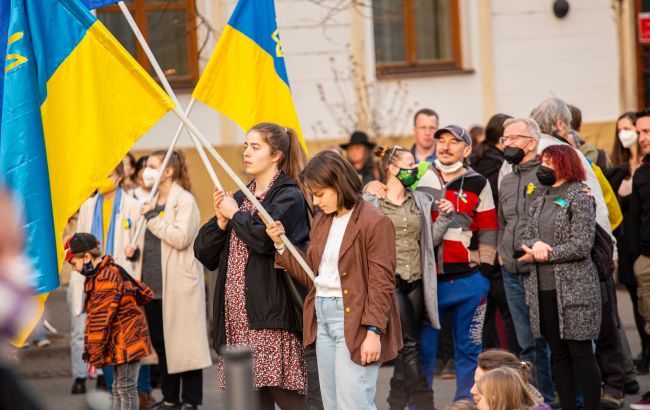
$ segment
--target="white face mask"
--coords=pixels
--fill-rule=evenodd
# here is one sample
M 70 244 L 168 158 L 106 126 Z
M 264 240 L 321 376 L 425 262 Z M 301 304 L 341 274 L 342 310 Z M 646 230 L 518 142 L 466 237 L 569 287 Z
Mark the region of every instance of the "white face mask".
M 153 186 L 159 175 L 160 171 L 149 167 L 146 167 L 143 172 L 142 176 L 145 187 L 150 188 Z
M 445 165 L 441 163 L 437 158 L 435 161 L 435 165 L 437 169 L 446 174 L 453 173 L 457 171 L 463 167 L 463 162 L 459 161 L 453 164 L 449 165 Z
M 624 148 L 629 148 L 638 142 L 638 135 L 636 131 L 634 130 L 622 130 L 618 132 L 618 137 L 620 141 Z
M 6 261 L 0 268 L 0 340 L 12 339 L 18 336 L 21 329 L 32 319 L 36 309 L 32 295 L 33 291 L 30 284 L 34 276 L 33 268 L 29 260 L 23 255 L 17 255 Z

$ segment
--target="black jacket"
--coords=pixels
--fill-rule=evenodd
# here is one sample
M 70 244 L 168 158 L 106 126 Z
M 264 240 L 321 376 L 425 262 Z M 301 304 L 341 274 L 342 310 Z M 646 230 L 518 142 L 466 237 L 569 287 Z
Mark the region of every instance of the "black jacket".
M 631 195 L 621 196 L 618 193 L 620 186 L 625 179 L 630 177 L 629 164 L 625 163 L 612 167 L 606 170 L 605 174 L 611 186 L 617 197 L 621 210 L 623 218 L 623 222 L 613 233 L 617 240 L 616 244 L 619 258 L 618 273 L 618 277 L 621 284 L 628 286 L 637 286 L 630 255 L 629 233 L 631 229 L 631 220 L 629 212 Z
M 650 257 L 650 155 L 646 155 L 641 166 L 636 171 L 633 178 L 633 187 L 630 202 L 630 212 L 631 226 L 629 239 L 630 249 L 630 257 L 633 262 L 639 255 Z
M 228 267 L 231 230 L 234 230 L 239 239 L 247 246 L 249 254 L 248 262 L 245 271 L 246 310 L 248 315 L 249 329 L 285 329 L 298 333 L 302 333 L 302 312 L 296 305 L 290 293 L 292 285 L 299 287 L 303 299 L 307 291 L 291 279 L 283 270 L 275 269 L 274 263 L 275 251 L 274 244 L 266 232 L 266 227 L 257 213 L 236 212 L 225 231 L 219 228 L 215 217 L 209 220 L 200 230 L 194 244 L 194 252 L 197 259 L 209 270 L 218 269 L 213 304 L 213 346 L 217 352 L 226 343 L 224 301 L 226 277 Z M 302 193 L 293 179 L 282 173 L 271 187 L 262 204 L 274 220 L 281 221 L 289 239 L 297 248 L 305 249 L 308 241 L 309 227 L 306 202 Z M 233 197 L 241 205 L 245 195 L 239 190 Z
M 479 149 L 484 150 L 483 156 L 479 157 L 474 153 L 470 158 L 470 166 L 478 173 L 487 178 L 490 183 L 495 207 L 498 208 L 499 203 L 498 180 L 499 172 L 504 161 L 504 154 L 495 146 L 483 140 L 479 145 L 483 147 L 477 146 L 477 152 Z

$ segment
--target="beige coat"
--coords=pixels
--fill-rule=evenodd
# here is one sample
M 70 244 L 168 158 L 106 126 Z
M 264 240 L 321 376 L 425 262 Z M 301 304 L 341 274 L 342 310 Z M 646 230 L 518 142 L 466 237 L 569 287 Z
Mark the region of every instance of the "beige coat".
M 112 255 L 116 263 L 124 268 L 130 275 L 139 280 L 141 277 L 141 257 L 134 262 L 128 261 L 124 252 L 124 247 L 131 242 L 132 238 L 135 233 L 138 220 L 141 214 L 141 204 L 132 197 L 123 192 L 119 209 L 116 219 L 117 223 L 114 235 L 114 255 Z M 74 270 L 71 274 L 70 282 L 73 310 L 77 316 L 83 312 L 84 296 L 84 287 L 85 277 Z M 97 194 L 84 202 L 80 208 L 77 225 L 76 232 L 84 232 L 91 233 L 95 206 L 97 201 Z M 131 221 L 125 225 L 125 221 Z
M 203 268 L 194 256 L 192 245 L 199 229 L 200 219 L 199 210 L 193 195 L 174 183 L 169 193 L 163 214 L 147 221 L 147 229 L 161 239 L 163 302 L 163 327 L 167 365 L 169 373 L 176 373 L 209 367 L 212 363 L 207 333 L 206 312 L 206 300 Z M 144 233 L 138 239 L 139 248 L 143 250 L 144 240 Z

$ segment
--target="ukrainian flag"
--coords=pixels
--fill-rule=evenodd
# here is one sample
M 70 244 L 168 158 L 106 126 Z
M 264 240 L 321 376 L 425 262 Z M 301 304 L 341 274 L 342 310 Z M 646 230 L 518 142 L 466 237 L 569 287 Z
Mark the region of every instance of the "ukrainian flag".
M 122 159 L 135 142 L 174 105 L 172 101 L 97 19 L 77 0 L 11 0 L 5 56 L 4 82 L 0 128 L 0 176 L 23 206 L 25 219 L 26 251 L 36 270 L 32 285 L 37 294 L 45 295 L 59 286 L 58 274 L 63 255 L 62 234 L 68 220 Z
M 273 0 L 240 0 L 222 34 L 216 48 L 193 93 L 193 97 L 229 117 L 246 131 L 260 122 L 273 122 L 296 130 L 303 148 L 307 152 L 292 97 L 277 26 Z

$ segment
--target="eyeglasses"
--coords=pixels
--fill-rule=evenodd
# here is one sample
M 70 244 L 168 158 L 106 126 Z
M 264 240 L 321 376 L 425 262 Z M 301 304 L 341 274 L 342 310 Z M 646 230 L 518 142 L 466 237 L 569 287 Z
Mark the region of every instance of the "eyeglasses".
M 510 136 L 505 136 L 501 137 L 499 141 L 500 141 L 501 144 L 505 144 L 507 142 L 511 140 L 514 141 L 522 138 L 526 138 L 528 139 L 533 138 L 533 137 L 525 135 L 508 135 Z

